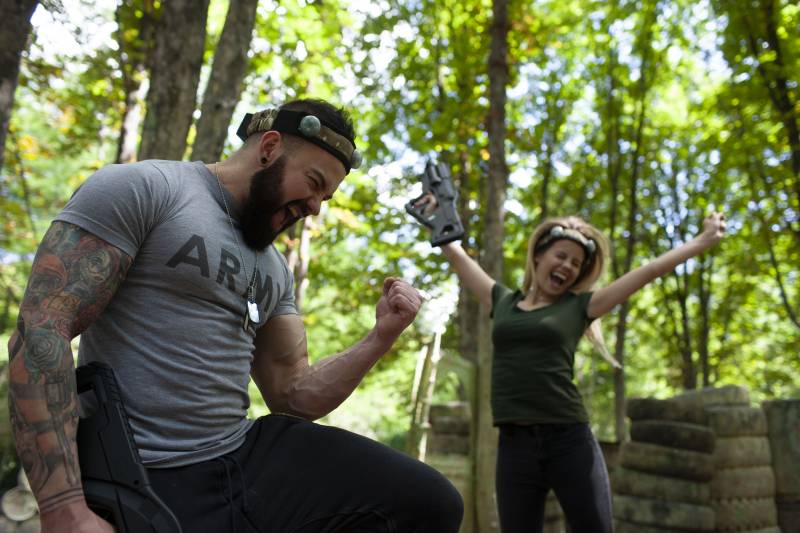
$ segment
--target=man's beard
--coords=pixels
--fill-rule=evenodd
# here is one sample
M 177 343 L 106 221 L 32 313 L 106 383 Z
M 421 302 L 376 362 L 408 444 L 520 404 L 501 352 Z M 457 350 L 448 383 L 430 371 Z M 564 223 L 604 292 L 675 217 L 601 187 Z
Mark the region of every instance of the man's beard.
M 269 166 L 254 173 L 251 180 L 249 197 L 244 206 L 241 217 L 241 224 L 244 242 L 251 248 L 258 250 L 263 250 L 273 242 L 279 233 L 295 222 L 295 220 L 289 220 L 280 228 L 276 229 L 271 227 L 271 221 L 274 215 L 285 208 L 283 201 L 283 186 L 286 163 L 286 156 L 282 155 Z

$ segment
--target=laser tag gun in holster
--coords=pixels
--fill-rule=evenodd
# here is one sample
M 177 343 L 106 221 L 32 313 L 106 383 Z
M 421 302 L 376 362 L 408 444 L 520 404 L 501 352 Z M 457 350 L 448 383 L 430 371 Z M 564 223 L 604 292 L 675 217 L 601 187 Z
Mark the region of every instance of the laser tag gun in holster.
M 112 368 L 104 363 L 93 362 L 77 368 L 76 377 L 78 395 L 94 392 L 93 406 L 97 408 L 78 420 L 77 443 L 85 498 L 91 510 L 113 525 L 118 533 L 181 533 L 181 528 L 176 518 L 151 488 L 146 470 L 142 464 L 120 396 L 117 382 Z
M 423 225 L 432 230 L 431 245 L 440 246 L 462 238 L 464 234 L 464 230 L 457 212 L 457 206 L 458 194 L 454 186 L 448 167 L 442 163 L 435 163 L 429 160 L 426 165 L 424 173 L 420 176 L 423 186 L 423 191 L 422 195 L 406 203 L 405 208 L 407 212 Z M 437 206 L 432 212 L 426 213 L 427 204 L 416 205 L 429 191 L 436 198 Z

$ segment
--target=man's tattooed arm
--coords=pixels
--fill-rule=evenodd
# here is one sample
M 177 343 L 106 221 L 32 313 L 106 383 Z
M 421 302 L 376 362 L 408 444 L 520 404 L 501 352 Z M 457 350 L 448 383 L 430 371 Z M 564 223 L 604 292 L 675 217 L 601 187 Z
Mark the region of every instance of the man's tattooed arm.
M 9 405 L 12 427 L 18 453 L 38 502 L 43 519 L 47 513 L 70 503 L 84 502 L 75 440 L 77 427 L 77 398 L 71 340 L 87 328 L 105 308 L 126 275 L 133 259 L 115 247 L 70 223 L 54 222 L 45 235 L 33 262 L 32 271 L 21 306 L 17 327 L 9 342 Z

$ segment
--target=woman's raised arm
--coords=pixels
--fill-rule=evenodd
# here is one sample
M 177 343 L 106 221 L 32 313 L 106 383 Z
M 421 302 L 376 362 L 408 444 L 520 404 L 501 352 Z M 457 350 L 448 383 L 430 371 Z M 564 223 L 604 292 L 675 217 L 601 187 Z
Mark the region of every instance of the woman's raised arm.
M 657 278 L 671 271 L 678 265 L 716 245 L 724 235 L 726 225 L 725 216 L 721 213 L 713 213 L 704 220 L 704 231 L 686 243 L 663 254 L 652 261 L 625 274 L 607 286 L 595 292 L 588 306 L 587 311 L 588 316 L 595 318 L 601 317 L 623 302 L 635 292 Z
M 468 255 L 458 242 L 452 242 L 441 246 L 442 252 L 448 260 L 460 279 L 462 285 L 472 292 L 485 307 L 490 310 L 492 306 L 491 292 L 495 282 L 482 268 L 477 262 Z

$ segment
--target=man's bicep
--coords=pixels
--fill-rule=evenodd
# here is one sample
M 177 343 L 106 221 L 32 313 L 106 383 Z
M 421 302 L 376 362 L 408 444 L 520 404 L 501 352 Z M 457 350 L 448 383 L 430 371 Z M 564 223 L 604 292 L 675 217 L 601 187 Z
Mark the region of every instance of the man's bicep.
M 267 363 L 273 365 L 294 366 L 298 361 L 307 360 L 307 353 L 306 332 L 301 317 L 295 314 L 286 314 L 270 318 L 257 332 L 255 340 L 255 361 Z
M 295 377 L 308 365 L 308 355 L 305 329 L 301 317 L 295 314 L 286 314 L 270 318 L 257 332 L 255 340 L 255 348 L 252 369 L 253 378 L 266 400 L 286 392 L 291 386 Z
M 54 222 L 47 231 L 37 251 L 26 291 L 21 305 L 20 316 L 22 330 L 40 327 L 54 328 L 66 337 L 73 338 L 87 328 L 103 310 L 111 299 L 125 276 L 132 262 L 132 258 L 118 248 L 75 225 L 62 222 Z

